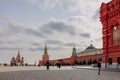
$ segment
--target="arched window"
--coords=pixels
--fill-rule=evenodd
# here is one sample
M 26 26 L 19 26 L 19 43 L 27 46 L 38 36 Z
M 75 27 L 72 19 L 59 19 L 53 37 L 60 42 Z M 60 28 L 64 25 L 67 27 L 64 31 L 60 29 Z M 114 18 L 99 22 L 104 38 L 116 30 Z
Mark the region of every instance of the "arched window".
M 113 28 L 113 44 L 116 45 L 120 44 L 120 25 L 115 25 Z

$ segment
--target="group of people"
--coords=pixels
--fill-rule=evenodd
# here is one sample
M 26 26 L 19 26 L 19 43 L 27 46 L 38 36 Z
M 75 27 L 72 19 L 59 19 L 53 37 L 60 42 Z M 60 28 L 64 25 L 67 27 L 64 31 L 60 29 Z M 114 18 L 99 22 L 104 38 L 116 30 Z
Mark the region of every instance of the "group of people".
M 98 75 L 100 75 L 101 67 L 101 61 L 99 60 L 97 64 L 98 70 Z M 46 65 L 47 70 L 49 70 L 49 69 L 50 64 L 48 60 L 45 65 Z M 60 63 L 56 63 L 56 66 L 60 69 L 61 68 L 61 64 Z
M 50 61 L 46 61 L 46 62 L 45 66 L 46 64 L 46 69 L 49 70 L 50 63 L 48 62 Z M 60 69 L 61 68 L 61 64 L 60 63 L 56 63 L 56 66 Z

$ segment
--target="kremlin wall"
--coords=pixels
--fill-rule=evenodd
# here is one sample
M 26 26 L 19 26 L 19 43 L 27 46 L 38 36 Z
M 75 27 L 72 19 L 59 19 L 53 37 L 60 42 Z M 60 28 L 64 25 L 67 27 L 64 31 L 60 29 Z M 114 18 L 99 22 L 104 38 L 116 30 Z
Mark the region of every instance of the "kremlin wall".
M 47 52 L 48 52 L 47 49 L 47 48 L 45 45 L 44 52 L 42 60 L 39 61 L 39 65 L 45 65 L 46 62 L 49 61 L 51 65 L 57 65 L 55 64 L 60 63 L 62 65 L 88 65 L 97 64 L 97 63 L 100 59 L 102 62 L 102 49 L 99 49 L 95 48 L 91 43 L 90 46 L 89 46 L 83 51 L 78 53 L 77 54 L 76 49 L 74 46 L 72 51 L 71 49 L 72 52 L 70 53 L 72 53 L 70 58 L 66 58 L 55 60 L 49 60 L 49 56 Z

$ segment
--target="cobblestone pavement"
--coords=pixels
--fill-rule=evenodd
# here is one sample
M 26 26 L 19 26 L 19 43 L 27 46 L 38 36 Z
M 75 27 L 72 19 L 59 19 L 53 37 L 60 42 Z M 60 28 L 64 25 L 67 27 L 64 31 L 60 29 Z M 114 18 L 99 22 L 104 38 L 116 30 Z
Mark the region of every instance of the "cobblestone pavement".
M 71 67 L 63 67 L 60 69 L 55 68 L 57 67 L 51 67 L 50 70 L 45 70 L 47 69 L 43 68 L 39 67 L 41 68 L 33 68 L 33 70 L 31 70 L 32 68 L 27 70 L 26 71 L 24 67 L 23 71 L 21 68 L 21 70 L 17 70 L 9 71 L 8 72 L 4 71 L 0 72 L 0 80 L 120 80 L 120 72 L 110 71 L 101 71 L 101 75 L 97 75 L 97 70 L 81 69 L 75 69 L 74 67 L 74 69 Z

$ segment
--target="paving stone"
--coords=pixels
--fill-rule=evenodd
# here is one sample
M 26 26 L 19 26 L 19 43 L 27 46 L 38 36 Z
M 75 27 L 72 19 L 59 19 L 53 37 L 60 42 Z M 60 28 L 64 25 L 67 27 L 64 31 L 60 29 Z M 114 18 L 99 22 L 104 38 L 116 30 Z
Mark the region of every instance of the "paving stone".
M 16 67 L 10 71 L 8 70 L 12 68 L 7 69 L 7 68 L 5 69 L 9 71 L 1 71 L 0 74 L 0 80 L 120 80 L 120 72 L 114 71 L 101 71 L 101 75 L 98 75 L 97 73 L 97 69 L 92 70 L 88 69 L 80 69 L 74 68 L 70 66 L 68 67 L 63 67 L 60 69 L 55 68 L 57 67 L 50 67 L 50 70 L 46 70 L 45 66 L 44 68 L 42 67 L 27 67 L 19 68 L 21 67 Z

